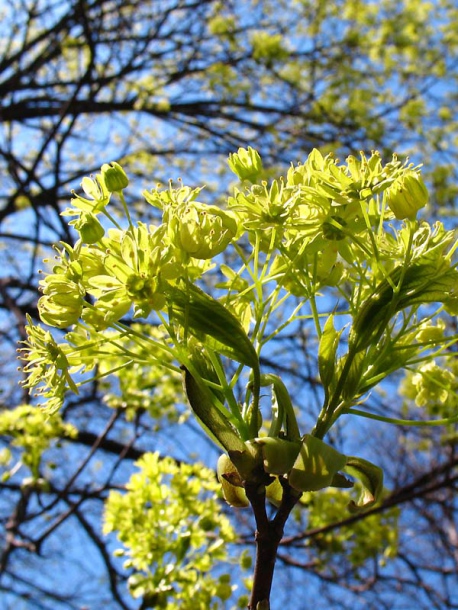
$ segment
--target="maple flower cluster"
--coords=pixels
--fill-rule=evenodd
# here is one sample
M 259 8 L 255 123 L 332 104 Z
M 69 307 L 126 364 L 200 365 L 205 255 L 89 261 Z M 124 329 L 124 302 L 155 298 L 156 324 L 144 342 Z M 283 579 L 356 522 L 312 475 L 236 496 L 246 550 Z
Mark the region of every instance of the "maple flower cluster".
M 166 367 L 172 374 L 184 373 L 184 386 L 190 406 L 208 433 L 227 451 L 217 467 L 226 499 L 241 506 L 248 502 L 240 481 L 265 484 L 272 502 L 281 503 L 282 487 L 278 481 L 284 476 L 299 494 L 329 486 L 348 487 L 343 472 L 369 483 L 354 509 L 375 502 L 383 487 L 380 469 L 356 457 L 341 455 L 322 440 L 340 415 L 352 413 L 363 395 L 394 371 L 420 365 L 422 397 L 437 381 L 441 368 L 427 363 L 441 357 L 451 339 L 422 325 L 419 307 L 437 307 L 430 320 L 441 312 L 458 312 L 458 270 L 451 259 L 458 245 L 453 232 L 417 219 L 418 212 L 428 203 L 428 192 L 418 168 L 395 157 L 384 165 L 379 154 L 350 156 L 343 165 L 332 155 L 313 150 L 305 162 L 291 166 L 285 176 L 267 182 L 260 154 L 248 147 L 230 156 L 229 165 L 241 182 L 224 207 L 200 202 L 201 189 L 172 184 L 143 192 L 144 200 L 162 214 L 157 224 L 134 221 L 123 194 L 130 181 L 118 163 L 104 164 L 99 175 L 82 179 L 83 195 L 74 194 L 71 207 L 62 212 L 79 237 L 73 245 L 62 243 L 57 262 L 40 283 L 43 294 L 37 303 L 41 319 L 49 327 L 69 330 L 60 344 L 53 333 L 29 322 L 28 340 L 22 349 L 28 388 L 38 387 L 51 412 L 60 407 L 67 391 L 77 392 L 84 376 L 97 366 L 98 378 L 126 367 Z M 259 354 L 266 344 L 305 311 L 318 337 L 318 367 L 325 400 L 312 433 L 301 435 L 286 387 L 280 379 L 261 374 Z M 252 372 L 243 404 L 233 395 L 234 382 L 226 379 L 220 356 L 239 362 L 238 376 L 246 366 Z M 262 385 L 272 385 L 272 423 L 267 440 L 260 437 L 259 393 Z M 290 314 L 271 331 L 270 317 L 291 298 Z M 132 319 L 161 327 L 158 336 L 139 331 Z M 125 216 L 116 220 L 109 208 L 114 197 L 120 201 Z M 200 288 L 210 286 L 223 292 L 218 300 Z M 325 310 L 339 296 L 340 312 Z M 225 255 L 231 256 L 231 266 L 225 264 Z M 342 316 L 337 329 L 335 323 L 337 314 Z

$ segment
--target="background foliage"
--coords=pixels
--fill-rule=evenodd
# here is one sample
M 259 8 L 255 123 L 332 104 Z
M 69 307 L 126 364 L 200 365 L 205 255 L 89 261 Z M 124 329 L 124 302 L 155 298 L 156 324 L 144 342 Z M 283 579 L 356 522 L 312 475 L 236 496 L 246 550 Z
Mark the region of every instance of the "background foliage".
M 142 521 L 133 515 L 131 525 L 114 516 L 121 496 L 112 494 L 104 531 L 117 530 L 133 556 L 130 566 L 111 552 L 121 546 L 114 536 L 102 533 L 104 503 L 111 492 L 120 492 L 134 471 L 127 496 L 135 503 L 136 484 L 155 463 L 145 452 L 156 451 L 173 459 L 155 462 L 168 483 L 175 464 L 191 465 L 198 459 L 214 469 L 218 452 L 207 444 L 184 404 L 178 377 L 158 378 L 154 371 L 135 369 L 105 382 L 94 382 L 66 403 L 61 419 L 41 421 L 27 410 L 12 411 L 30 399 L 17 384 L 16 341 L 23 338 L 26 313 L 36 318 L 38 274 L 43 258 L 52 257 L 51 242 L 75 240 L 60 214 L 83 177 L 110 160 L 120 161 L 140 189 L 181 177 L 188 185 L 208 184 L 203 193 L 209 203 L 216 203 L 231 182 L 224 159 L 239 146 L 252 145 L 260 151 L 268 172 L 305 159 L 312 147 L 345 155 L 376 149 L 388 160 L 393 150 L 423 164 L 432 197 L 429 213 L 453 227 L 456 212 L 458 13 L 454 2 L 274 1 L 263 2 L 71 0 L 25 0 L 2 4 L 0 51 L 1 130 L 0 135 L 1 336 L 2 470 L 0 517 L 3 529 L 0 586 L 7 607 L 42 608 L 132 608 L 157 602 L 143 596 L 134 601 L 127 592 L 126 579 L 141 574 L 141 554 L 124 532 Z M 332 439 L 338 448 L 356 447 L 386 470 L 386 501 L 367 516 L 347 516 L 327 491 L 304 500 L 280 550 L 275 604 L 283 604 L 293 583 L 318 608 L 457 607 L 458 531 L 456 499 L 457 476 L 456 433 L 452 430 L 427 431 L 360 424 L 339 427 Z M 221 521 L 208 524 L 201 550 L 224 541 L 187 582 L 191 587 L 210 571 L 207 593 L 215 603 L 233 605 L 246 593 L 243 578 L 252 551 L 253 523 L 242 510 L 235 514 L 218 501 Z M 315 337 L 302 326 L 279 341 L 262 365 L 288 377 L 289 387 L 305 426 L 319 406 Z M 396 417 L 419 409 L 444 417 L 456 411 L 456 391 L 441 397 L 421 386 L 413 374 L 368 398 L 373 410 Z M 128 205 L 146 222 L 153 213 L 130 188 Z M 168 552 L 181 564 L 178 547 L 167 549 L 165 543 L 150 564 Z M 178 480 L 168 488 L 186 498 Z M 191 608 L 185 598 L 178 607 Z M 157 481 L 148 492 L 154 498 Z

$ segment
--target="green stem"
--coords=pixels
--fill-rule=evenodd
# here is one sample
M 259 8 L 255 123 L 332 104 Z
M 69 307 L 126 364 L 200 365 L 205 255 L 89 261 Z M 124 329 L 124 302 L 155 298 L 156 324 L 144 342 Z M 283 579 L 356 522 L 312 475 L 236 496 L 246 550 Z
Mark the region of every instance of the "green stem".
M 118 194 L 120 198 L 125 214 L 129 224 L 129 228 L 131 229 L 133 228 L 133 224 L 131 218 L 127 204 L 125 200 L 124 195 L 122 191 L 118 191 Z
M 240 433 L 243 440 L 249 440 L 248 431 L 246 423 L 243 419 L 241 412 L 233 393 L 231 386 L 228 384 L 224 370 L 218 355 L 211 350 L 207 349 L 207 353 L 214 367 L 220 383 L 220 388 L 215 388 L 222 391 L 232 414 L 238 420 L 237 428 Z M 210 387 L 216 384 L 206 383 Z
M 105 210 L 104 208 L 103 213 L 118 230 L 122 230 L 122 228 L 121 226 L 110 213 Z
M 420 421 L 391 418 L 351 408 L 345 411 L 345 414 L 351 415 L 355 415 L 382 422 L 398 425 L 418 427 L 438 426 L 442 426 L 458 422 L 458 414 L 449 418 L 433 420 Z
M 340 396 L 354 358 L 357 352 L 353 351 L 349 351 L 342 371 L 333 394 L 327 405 L 325 404 L 318 418 L 317 423 L 312 433 L 312 435 L 322 440 L 323 438 L 335 420 L 334 418 L 334 414 L 339 404 Z

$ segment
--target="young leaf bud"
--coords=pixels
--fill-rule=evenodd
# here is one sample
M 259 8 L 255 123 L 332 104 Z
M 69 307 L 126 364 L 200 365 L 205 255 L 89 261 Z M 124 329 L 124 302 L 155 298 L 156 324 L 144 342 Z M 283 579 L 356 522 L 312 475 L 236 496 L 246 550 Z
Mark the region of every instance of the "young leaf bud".
M 264 469 L 269 474 L 281 475 L 289 472 L 294 464 L 301 446 L 301 442 L 293 442 L 278 438 L 264 437 L 255 439 L 256 443 L 261 446 Z
M 222 454 L 219 458 L 217 464 L 217 476 L 222 488 L 223 495 L 227 503 L 233 507 L 242 508 L 249 506 L 249 502 L 242 484 L 241 478 L 235 466 L 226 454 Z

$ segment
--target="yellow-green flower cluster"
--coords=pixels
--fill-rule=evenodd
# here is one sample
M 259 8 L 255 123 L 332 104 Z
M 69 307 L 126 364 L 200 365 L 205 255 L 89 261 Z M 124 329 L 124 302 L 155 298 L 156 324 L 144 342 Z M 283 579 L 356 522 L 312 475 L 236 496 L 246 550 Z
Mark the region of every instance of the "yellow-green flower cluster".
M 12 437 L 11 446 L 19 448 L 21 452 L 20 461 L 30 469 L 34 481 L 40 476 L 40 466 L 43 454 L 51 445 L 53 441 L 63 438 L 74 438 L 77 434 L 76 428 L 68 423 L 64 423 L 58 414 L 51 418 L 42 410 L 36 407 L 28 405 L 22 405 L 10 410 L 4 410 L 0 412 L 0 435 Z M 11 471 L 6 471 L 2 476 L 2 480 L 8 479 Z
M 435 361 L 424 363 L 413 376 L 411 382 L 416 390 L 416 395 L 415 402 L 417 406 L 422 407 L 428 404 L 436 402 L 442 404 L 446 401 L 452 391 L 456 393 L 457 387 L 457 383 L 452 372 L 438 365 Z
M 164 227 L 155 228 L 139 223 L 137 227 L 125 231 L 110 229 L 102 241 L 100 248 L 92 247 L 83 248 L 79 256 L 82 267 L 84 288 L 95 299 L 93 307 L 87 306 L 82 314 L 82 318 L 95 326 L 104 327 L 125 316 L 133 305 L 135 317 L 147 317 L 152 310 L 161 310 L 165 305 L 165 298 L 163 292 L 164 281 L 176 277 L 179 268 L 172 259 L 171 252 L 164 244 Z
M 457 268 L 451 263 L 455 237 L 438 223 L 434 230 L 426 223 L 412 222 L 418 210 L 426 201 L 427 193 L 417 168 L 394 157 L 384 165 L 379 154 L 351 156 L 342 164 L 332 155 L 313 150 L 304 163 L 291 166 L 285 177 L 263 182 L 264 172 L 259 154 L 250 147 L 230 156 L 229 165 L 242 182 L 224 208 L 199 202 L 202 189 L 169 183 L 168 188 L 143 193 L 147 202 L 162 211 L 157 226 L 133 221 L 122 191 L 128 186 L 128 177 L 118 163 L 105 164 L 95 177 L 82 179 L 83 196 L 74 195 L 72 207 L 64 212 L 80 236 L 74 247 L 64 244 L 59 261 L 40 283 L 43 294 L 37 306 L 44 323 L 62 329 L 75 325 L 74 337 L 82 328 L 94 345 L 107 328 L 119 332 L 125 317 L 146 318 L 154 314 L 169 330 L 178 360 L 185 365 L 180 343 L 183 338 L 188 348 L 191 337 L 254 370 L 260 364 L 255 344 L 261 346 L 280 330 L 269 330 L 274 312 L 281 310 L 290 294 L 298 299 L 289 321 L 280 321 L 280 329 L 293 321 L 309 307 L 319 336 L 322 324 L 319 299 L 325 287 L 339 292 L 349 330 L 345 330 L 351 355 L 338 358 L 335 352 L 329 355 L 331 374 L 326 398 L 336 404 L 339 399 L 348 401 L 371 388 L 384 375 L 412 362 L 412 358 L 425 347 L 412 333 L 419 330 L 417 322 L 405 324 L 394 342 L 389 333 L 399 327 L 401 318 L 411 312 L 413 321 L 416 309 L 423 304 L 441 303 L 448 313 L 458 309 Z M 59 374 L 45 373 L 46 396 L 58 403 L 66 389 L 72 389 L 71 377 L 64 372 L 76 365 L 77 358 L 67 365 L 60 355 Z M 209 283 L 221 273 L 229 280 L 212 285 L 225 293 L 219 301 L 193 285 L 204 272 L 217 267 Z M 38 383 L 43 366 L 34 344 L 32 361 L 27 366 L 31 386 Z M 120 198 L 126 218 L 114 220 L 107 207 L 112 197 Z M 231 246 L 238 262 L 225 267 L 221 255 Z M 77 349 L 84 367 L 91 356 L 83 342 Z M 32 343 L 41 341 L 43 352 L 54 344 L 35 333 Z M 132 371 L 142 367 L 138 353 L 133 349 Z M 336 381 L 342 372 L 350 376 L 344 384 Z M 393 219 L 406 220 L 400 228 Z M 428 344 L 436 348 L 440 342 L 433 340 Z M 255 417 L 249 433 L 255 433 Z M 63 356 L 74 358 L 71 349 Z
M 191 189 L 187 187 L 181 187 L 174 189 L 171 182 L 168 189 L 164 191 L 157 189 L 151 193 L 147 192 L 143 193 L 148 202 L 163 211 L 163 223 L 167 227 L 166 232 L 168 241 L 175 251 L 176 258 L 186 263 L 191 259 L 208 260 L 223 252 L 236 236 L 238 231 L 238 217 L 230 211 L 223 210 L 216 206 L 204 204 L 195 200 L 202 189 Z
M 383 165 L 380 155 L 375 151 L 368 159 L 362 152 L 359 160 L 351 155 L 342 166 L 333 155 L 324 156 L 314 149 L 305 162 L 291 167 L 285 179 L 273 180 L 270 185 L 265 182 L 235 192 L 235 196 L 229 199 L 229 206 L 240 218 L 252 241 L 259 238 L 261 249 L 267 252 L 276 249 L 280 255 L 274 264 L 278 282 L 295 294 L 310 294 L 310 286 L 335 285 L 345 277 L 343 262 L 351 266 L 367 259 L 369 253 L 365 246 L 373 236 L 381 221 L 394 217 L 380 196 L 405 174 L 420 175 L 407 163 L 403 165 L 395 155 L 389 163 Z M 231 156 L 230 163 L 241 168 L 247 163 L 248 151 L 244 156 L 240 152 L 235 156 Z
M 128 214 L 129 228 L 124 230 L 118 227 L 106 230 L 99 218 L 101 214 L 112 221 L 106 209 L 112 194 L 117 192 L 125 206 L 122 191 L 128 184 L 128 177 L 117 163 L 105 164 L 95 178 L 84 178 L 81 184 L 86 197 L 75 195 L 72 206 L 63 215 L 77 217 L 69 223 L 79 232 L 80 239 L 74 248 L 66 247 L 66 260 L 41 282 L 43 295 L 39 303 L 40 316 L 46 324 L 65 329 L 81 319 L 99 328 L 106 327 L 123 317 L 133 308 L 135 316 L 147 317 L 149 312 L 166 308 L 167 284 L 185 276 L 194 280 L 206 269 L 206 262 L 223 252 L 247 230 L 251 242 L 266 252 L 276 252 L 272 268 L 278 283 L 295 295 L 311 295 L 320 285 L 336 286 L 346 275 L 345 267 L 366 260 L 369 235 L 383 217 L 392 217 L 377 196 L 387 189 L 387 205 L 393 207 L 391 194 L 402 181 L 408 192 L 422 190 L 418 172 L 400 164 L 396 157 L 384 167 L 377 152 L 368 159 L 362 154 L 360 159 L 349 157 L 346 165 L 340 165 L 332 155 L 324 157 L 314 149 L 304 164 L 291 167 L 286 178 L 253 185 L 229 199 L 229 211 L 197 201 L 201 189 L 179 186 L 144 194 L 147 201 L 162 210 L 162 225 L 150 228 L 140 222 L 134 227 Z M 241 149 L 230 157 L 230 165 L 241 179 L 254 180 L 262 173 L 262 162 L 257 151 Z
M 20 358 L 27 363 L 23 370 L 27 377 L 22 385 L 27 388 L 35 389 L 38 396 L 46 398 L 47 410 L 51 412 L 58 410 L 62 404 L 65 392 L 69 390 L 79 393 L 71 374 L 82 367 L 80 356 L 76 354 L 72 355 L 72 347 L 66 343 L 58 344 L 50 332 L 37 325 L 33 324 L 29 317 L 26 329 L 28 340 L 24 342 L 24 347 L 19 348 Z
M 156 453 L 146 455 L 137 462 L 138 472 L 132 476 L 126 487 L 126 493 L 111 492 L 106 505 L 104 530 L 107 534 L 115 531 L 124 548 L 116 553 L 126 558 L 125 567 L 134 571 L 128 582 L 132 596 L 156 600 L 154 605 L 169 609 L 168 600 L 176 606 L 203 609 L 220 607 L 221 601 L 230 598 L 233 592 L 228 573 L 222 578 L 215 578 L 207 571 L 217 562 L 221 568 L 228 561 L 227 544 L 236 538 L 229 521 L 218 508 L 217 484 L 213 472 L 199 464 L 178 464 L 170 458 L 162 458 Z
M 398 546 L 398 524 L 399 510 L 396 508 L 377 513 L 355 522 L 351 528 L 343 528 L 337 532 L 325 527 L 341 519 L 346 509 L 345 505 L 348 500 L 345 493 L 340 490 L 329 488 L 318 493 L 305 493 L 301 501 L 306 507 L 303 513 L 303 518 L 308 520 L 306 526 L 323 532 L 309 541 L 313 548 L 313 552 L 319 563 L 319 570 L 330 572 L 335 568 L 335 562 L 340 562 L 342 554 L 357 572 L 369 562 L 377 561 L 381 565 L 396 557 Z

